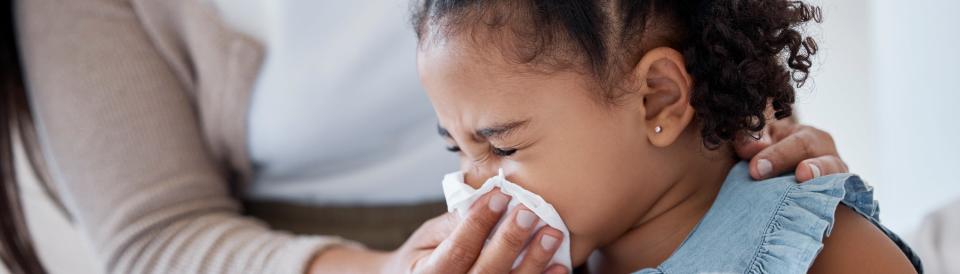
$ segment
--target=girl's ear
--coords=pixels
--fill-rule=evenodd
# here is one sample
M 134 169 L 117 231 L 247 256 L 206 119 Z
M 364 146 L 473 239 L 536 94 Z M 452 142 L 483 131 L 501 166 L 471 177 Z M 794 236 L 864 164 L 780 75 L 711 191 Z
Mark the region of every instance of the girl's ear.
M 660 47 L 649 51 L 641 59 L 635 67 L 633 72 L 635 79 L 639 80 L 639 94 L 642 98 L 646 133 L 653 146 L 664 147 L 671 145 L 683 133 L 694 117 L 694 108 L 689 104 L 693 85 L 693 79 L 687 72 L 682 54 L 672 48 Z

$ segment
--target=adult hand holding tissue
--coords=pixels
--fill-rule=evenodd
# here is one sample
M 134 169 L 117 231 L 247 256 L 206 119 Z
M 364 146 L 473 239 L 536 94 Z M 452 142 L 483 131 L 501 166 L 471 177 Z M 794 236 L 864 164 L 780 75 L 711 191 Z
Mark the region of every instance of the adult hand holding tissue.
M 507 212 L 511 212 L 512 208 L 522 204 L 542 220 L 536 224 L 533 231 L 548 225 L 562 232 L 563 238 L 558 249 L 552 258 L 550 264 L 561 264 L 567 269 L 571 269 L 570 244 L 569 232 L 566 226 L 554 208 L 541 197 L 507 180 L 501 168 L 498 175 L 490 178 L 476 190 L 464 182 L 464 175 L 461 171 L 445 175 L 442 184 L 449 212 L 456 212 L 460 217 L 465 217 L 470 206 L 478 199 L 495 188 L 499 188 L 501 192 L 512 197 L 507 206 Z M 513 268 L 516 268 L 523 260 L 526 250 L 514 261 Z M 503 214 L 497 226 L 505 220 L 510 214 Z
M 512 273 L 516 274 L 539 273 L 570 273 L 571 267 L 569 232 L 554 208 L 540 197 L 506 180 L 501 171 L 499 175 L 490 179 L 477 190 L 464 183 L 462 172 L 446 175 L 443 185 L 450 212 L 426 222 L 412 234 L 400 248 L 392 252 L 381 254 L 379 258 L 383 263 L 373 267 L 387 273 Z M 341 252 L 340 256 L 328 255 L 324 257 L 336 260 L 349 260 L 358 258 L 355 253 Z M 490 193 L 494 188 L 500 188 L 498 192 Z M 528 209 L 516 208 L 521 204 Z M 337 273 L 352 271 L 333 271 Z

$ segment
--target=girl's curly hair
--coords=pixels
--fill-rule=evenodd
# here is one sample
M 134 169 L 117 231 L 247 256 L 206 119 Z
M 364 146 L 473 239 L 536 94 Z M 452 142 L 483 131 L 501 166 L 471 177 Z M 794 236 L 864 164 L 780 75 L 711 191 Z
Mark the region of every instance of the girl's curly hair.
M 770 105 L 777 120 L 791 115 L 796 90 L 807 80 L 812 64 L 811 57 L 818 51 L 815 40 L 801 33 L 803 25 L 809 22 L 821 22 L 820 8 L 797 0 L 461 0 L 423 0 L 414 7 L 413 25 L 423 45 L 427 36 L 446 36 L 462 32 L 470 33 L 474 42 L 496 45 L 498 50 L 511 60 L 540 69 L 558 69 L 579 68 L 594 75 L 602 88 L 605 98 L 614 99 L 623 92 L 618 87 L 628 75 L 629 71 L 648 50 L 658 47 L 672 47 L 683 54 L 688 72 L 694 79 L 691 101 L 699 123 L 704 144 L 708 147 L 715 147 L 735 139 L 738 135 L 759 131 L 766 125 L 765 111 Z

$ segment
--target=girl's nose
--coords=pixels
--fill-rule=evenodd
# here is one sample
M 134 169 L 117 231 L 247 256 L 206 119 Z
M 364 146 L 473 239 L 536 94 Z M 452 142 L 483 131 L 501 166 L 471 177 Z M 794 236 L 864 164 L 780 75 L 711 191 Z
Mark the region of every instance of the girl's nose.
M 471 166 L 464 170 L 464 182 L 474 188 L 478 188 L 488 179 L 494 176 L 498 175 L 499 165 L 493 164 L 488 164 L 481 166 Z

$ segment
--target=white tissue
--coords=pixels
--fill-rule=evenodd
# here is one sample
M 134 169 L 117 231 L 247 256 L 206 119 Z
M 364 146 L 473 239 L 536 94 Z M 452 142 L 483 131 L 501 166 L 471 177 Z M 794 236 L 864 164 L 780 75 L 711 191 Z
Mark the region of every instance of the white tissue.
M 504 214 L 497 226 L 510 216 L 511 210 L 521 203 L 525 206 L 542 220 L 536 225 L 536 229 L 548 225 L 562 232 L 564 236 L 558 250 L 554 255 L 550 264 L 560 264 L 571 270 L 571 265 L 569 231 L 557 212 L 552 205 L 546 202 L 542 197 L 506 180 L 501 169 L 498 175 L 488 179 L 479 189 L 475 189 L 464 183 L 464 176 L 462 172 L 456 172 L 448 174 L 444 177 L 442 184 L 449 212 L 457 212 L 462 218 L 466 215 L 469 207 L 484 194 L 492 191 L 495 187 L 499 187 L 501 192 L 512 197 Z M 525 255 L 525 250 L 513 264 L 513 268 L 517 267 Z

